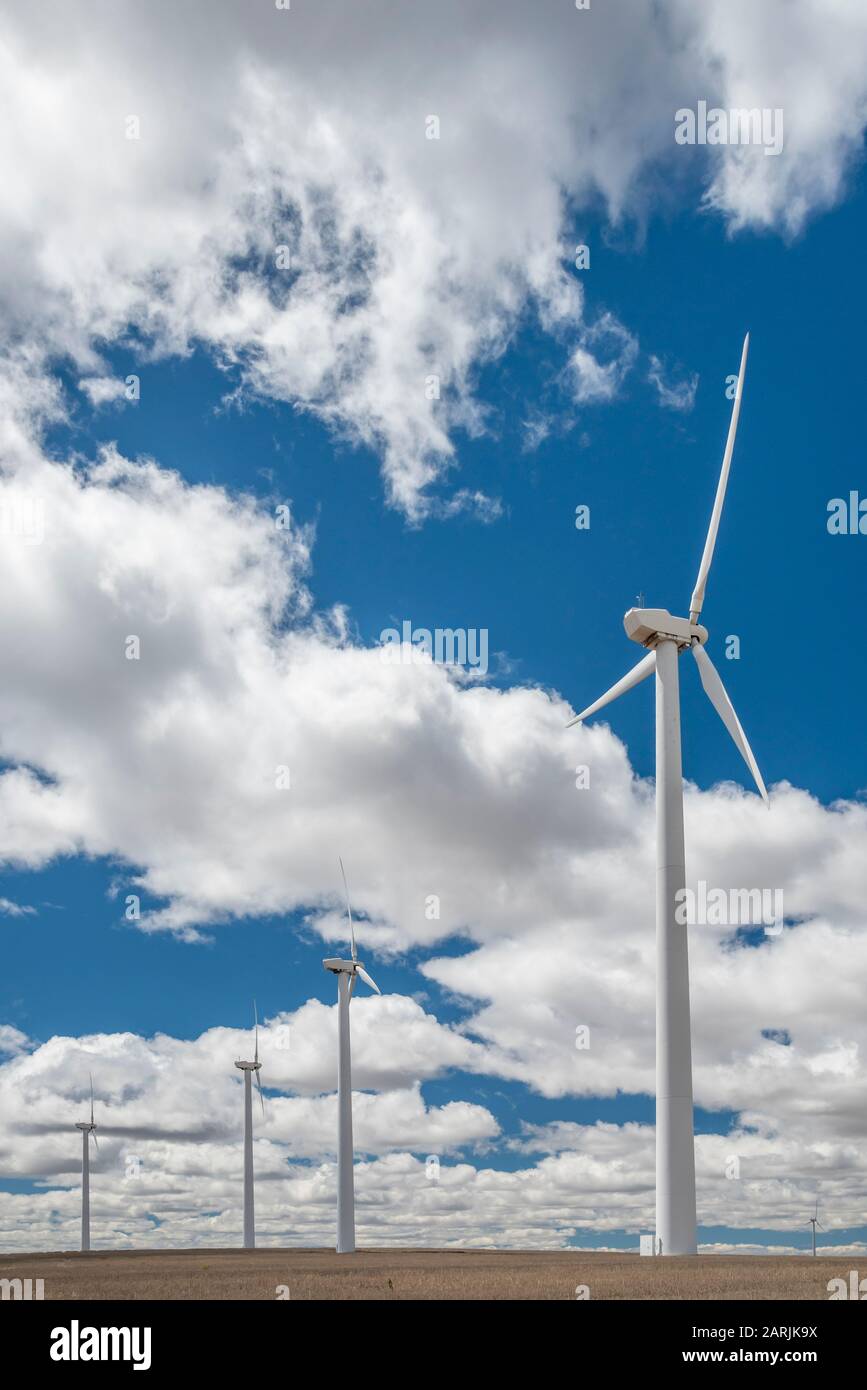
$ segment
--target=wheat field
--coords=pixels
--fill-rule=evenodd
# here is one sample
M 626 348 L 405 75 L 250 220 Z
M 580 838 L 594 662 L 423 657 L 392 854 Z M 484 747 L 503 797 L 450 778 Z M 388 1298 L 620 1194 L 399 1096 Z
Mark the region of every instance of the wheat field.
M 232 1249 L 181 1251 L 54 1253 L 0 1256 L 0 1279 L 43 1279 L 45 1300 L 418 1300 L 575 1300 L 587 1289 L 592 1300 L 777 1300 L 828 1300 L 827 1281 L 837 1276 L 848 1280 L 851 1257 L 782 1257 L 708 1255 L 691 1258 L 652 1259 L 635 1254 L 569 1251 L 540 1252 L 412 1249 L 372 1249 L 339 1256 L 329 1249 L 265 1249 L 251 1251 Z

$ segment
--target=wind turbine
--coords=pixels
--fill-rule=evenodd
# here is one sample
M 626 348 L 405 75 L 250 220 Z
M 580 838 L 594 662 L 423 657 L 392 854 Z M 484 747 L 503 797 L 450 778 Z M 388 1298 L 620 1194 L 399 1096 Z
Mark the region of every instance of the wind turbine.
M 244 1237 L 243 1244 L 246 1249 L 255 1249 L 254 1188 L 252 1133 L 252 1090 L 251 1079 L 254 1074 L 264 1117 L 264 1103 L 259 1076 L 261 1065 L 258 1055 L 258 1020 L 255 999 L 254 1002 L 254 1018 L 255 1038 L 254 1061 L 236 1060 L 235 1066 L 244 1073 Z
M 812 1228 L 812 1255 L 816 1257 L 816 1229 L 824 1229 L 818 1221 L 818 1197 L 816 1201 L 814 1217 L 809 1219 L 809 1223 Z
M 674 617 L 665 609 L 632 608 L 623 616 L 626 636 L 649 650 L 636 667 L 566 726 L 580 723 L 655 672 L 656 678 L 656 809 L 657 831 L 656 946 L 656 1251 L 664 1256 L 697 1253 L 690 1012 L 687 928 L 677 922 L 676 909 L 685 887 L 685 869 L 678 666 L 679 653 L 690 649 L 698 666 L 702 686 L 746 762 L 765 803 L 769 797 L 747 739 L 718 674 L 706 652 L 707 629 L 699 623 L 726 490 L 740 410 L 750 334 L 744 342 L 722 467 L 688 618 Z
M 91 1137 L 98 1152 L 98 1143 L 95 1131 L 97 1126 L 94 1120 L 94 1104 L 92 1075 L 90 1075 L 90 1095 L 91 1101 L 89 1122 L 76 1122 L 75 1127 L 82 1132 L 82 1197 L 81 1220 L 81 1252 L 90 1251 L 90 1200 L 89 1185 L 90 1175 L 89 1152 L 89 1141 Z
M 382 992 L 358 961 L 349 893 L 342 858 L 339 860 L 346 898 L 351 940 L 351 960 L 332 958 L 323 960 L 324 968 L 338 976 L 338 1153 L 337 1176 L 338 1190 L 337 1213 L 337 1253 L 352 1253 L 355 1249 L 355 1232 L 351 1072 L 349 1008 L 357 977 L 361 977 L 378 995 Z

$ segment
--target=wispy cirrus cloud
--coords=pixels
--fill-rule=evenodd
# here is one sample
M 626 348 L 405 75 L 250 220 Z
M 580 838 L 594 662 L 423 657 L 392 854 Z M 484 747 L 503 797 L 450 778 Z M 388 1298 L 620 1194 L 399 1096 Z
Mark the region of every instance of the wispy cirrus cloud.
M 678 381 L 666 378 L 662 361 L 655 355 L 651 355 L 648 376 L 649 382 L 656 388 L 661 406 L 681 412 L 687 412 L 693 409 L 699 382 L 698 372 Z
M 638 340 L 612 313 L 605 313 L 594 323 L 583 330 L 578 344 L 570 357 L 568 373 L 575 401 L 579 404 L 594 404 L 611 402 L 617 397 L 638 356 Z
M 19 904 L 5 897 L 0 897 L 0 915 L 11 917 L 19 917 L 37 914 L 36 910 L 33 906 Z

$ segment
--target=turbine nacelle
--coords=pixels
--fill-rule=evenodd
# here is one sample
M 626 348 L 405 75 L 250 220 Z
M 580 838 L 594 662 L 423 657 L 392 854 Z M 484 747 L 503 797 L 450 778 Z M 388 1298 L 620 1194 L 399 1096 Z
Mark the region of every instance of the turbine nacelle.
M 250 1061 L 236 1060 L 234 1064 L 237 1068 L 243 1071 L 258 1071 L 261 1069 L 262 1063 L 258 1061 Z
M 360 978 L 377 994 L 381 994 L 381 991 L 364 967 L 357 959 L 346 960 L 338 958 L 328 958 L 323 961 L 324 968 L 337 976 L 344 975 L 349 976 L 349 993 L 350 999 L 354 991 L 356 979 Z
M 354 991 L 355 978 L 359 977 L 379 995 L 381 991 L 361 963 L 355 959 L 345 960 L 337 958 L 330 958 L 323 961 L 324 968 L 338 976 L 344 974 L 350 977 L 350 989 Z
M 703 645 L 708 641 L 708 631 L 704 626 L 672 615 L 665 609 L 646 609 L 630 608 L 624 616 L 624 628 L 628 637 L 646 648 L 653 649 L 663 640 L 673 640 L 677 642 L 679 649 L 686 649 L 696 644 Z
M 323 961 L 323 967 L 335 974 L 345 973 L 350 974 L 354 973 L 358 963 L 352 960 L 345 960 L 337 958 L 330 958 Z

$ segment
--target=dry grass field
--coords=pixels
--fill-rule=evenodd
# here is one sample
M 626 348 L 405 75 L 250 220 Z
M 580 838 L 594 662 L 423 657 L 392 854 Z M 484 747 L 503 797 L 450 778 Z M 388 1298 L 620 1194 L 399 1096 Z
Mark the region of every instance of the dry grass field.
M 850 1258 L 709 1256 L 661 1260 L 630 1254 L 567 1252 L 509 1252 L 401 1249 L 369 1250 L 339 1257 L 331 1250 L 221 1249 L 208 1251 L 102 1252 L 0 1256 L 0 1278 L 43 1278 L 45 1300 L 275 1300 L 282 1285 L 293 1300 L 573 1300 L 578 1285 L 588 1285 L 592 1300 L 775 1300 L 828 1300 L 827 1281 L 833 1277 L 848 1277 Z

